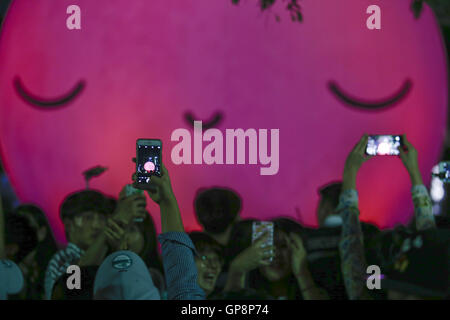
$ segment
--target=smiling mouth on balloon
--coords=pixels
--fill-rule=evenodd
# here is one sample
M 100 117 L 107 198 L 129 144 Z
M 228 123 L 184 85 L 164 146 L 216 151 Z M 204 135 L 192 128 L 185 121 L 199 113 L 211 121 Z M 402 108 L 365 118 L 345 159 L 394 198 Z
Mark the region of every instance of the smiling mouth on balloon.
M 75 85 L 73 89 L 66 94 L 56 98 L 50 99 L 39 97 L 33 94 L 28 90 L 27 90 L 18 76 L 13 81 L 14 86 L 17 93 L 24 101 L 33 107 L 37 108 L 41 110 L 53 110 L 58 109 L 64 107 L 75 99 L 82 92 L 85 87 L 85 83 L 82 79 Z
M 337 99 L 342 102 L 347 106 L 358 109 L 361 109 L 369 111 L 380 111 L 394 106 L 399 103 L 407 96 L 410 91 L 412 87 L 412 82 L 410 79 L 406 79 L 400 89 L 388 97 L 376 100 L 369 100 L 355 97 L 343 91 L 336 82 L 330 81 L 327 86 Z
M 222 121 L 224 117 L 222 113 L 220 112 L 216 112 L 209 121 L 202 121 L 202 128 L 206 130 L 215 127 Z M 202 119 L 200 119 L 196 118 L 192 112 L 187 112 L 184 114 L 184 118 L 193 128 L 194 126 L 194 121 L 198 121 Z

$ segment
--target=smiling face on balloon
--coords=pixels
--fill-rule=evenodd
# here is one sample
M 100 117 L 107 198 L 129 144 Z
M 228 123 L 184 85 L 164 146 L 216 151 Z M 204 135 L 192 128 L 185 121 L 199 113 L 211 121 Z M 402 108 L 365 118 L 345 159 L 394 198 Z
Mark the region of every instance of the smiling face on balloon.
M 93 1 L 36 1 L 14 0 L 5 19 L 0 38 L 0 144 L 3 163 L 19 197 L 24 201 L 37 203 L 46 210 L 60 240 L 63 236 L 58 217 L 58 205 L 67 194 L 83 187 L 82 171 L 98 164 L 110 168 L 90 186 L 115 195 L 130 178 L 136 138 L 160 138 L 163 142 L 163 161 L 171 174 L 172 182 L 188 230 L 196 226 L 192 203 L 197 188 L 218 185 L 235 189 L 243 198 L 243 216 L 265 219 L 279 215 L 294 216 L 309 225 L 316 225 L 317 188 L 340 177 L 346 156 L 362 134 L 406 134 L 419 151 L 421 171 L 426 175 L 437 160 L 445 132 L 447 97 L 446 57 L 439 29 L 431 11 L 427 6 L 418 20 L 409 10 L 410 1 L 347 0 L 345 6 L 333 0 L 302 1 L 303 23 L 292 22 L 282 4 L 276 5 L 271 12 L 262 13 L 255 3 L 248 1 L 237 6 L 226 0 L 188 2 L 181 0 Z M 203 128 L 213 127 L 224 133 L 230 128 L 279 129 L 279 171 L 272 175 L 260 175 L 259 167 L 248 163 L 231 165 L 206 164 L 176 165 L 172 162 L 171 151 L 175 144 L 170 138 L 175 129 L 184 128 L 193 132 L 193 120 L 203 121 Z M 365 164 L 358 178 L 362 218 L 385 227 L 407 221 L 412 211 L 407 174 L 396 157 L 379 157 Z M 74 4 L 81 8 L 81 30 L 70 30 L 66 27 L 67 7 Z M 373 4 L 381 8 L 381 30 L 368 30 L 366 8 Z M 275 12 L 282 18 L 279 22 L 274 17 Z

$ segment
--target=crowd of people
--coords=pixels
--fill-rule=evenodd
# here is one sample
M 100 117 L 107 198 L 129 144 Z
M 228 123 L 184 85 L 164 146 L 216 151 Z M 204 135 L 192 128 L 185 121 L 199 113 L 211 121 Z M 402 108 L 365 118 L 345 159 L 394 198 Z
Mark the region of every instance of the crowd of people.
M 226 299 L 277 300 L 416 299 L 448 299 L 450 295 L 450 232 L 447 224 L 435 220 L 428 191 L 419 172 L 417 151 L 405 137 L 399 156 L 411 180 L 411 197 L 414 204 L 414 217 L 408 226 L 400 226 L 390 230 L 380 230 L 376 226 L 360 221 L 356 183 L 358 169 L 371 158 L 365 154 L 368 136 L 364 135 L 347 156 L 342 181 L 333 182 L 319 189 L 319 200 L 317 212 L 318 228 L 307 228 L 291 218 L 279 217 L 272 220 L 273 232 L 264 231 L 260 237 L 254 238 L 254 227 L 258 220 L 240 218 L 241 197 L 232 189 L 216 187 L 199 190 L 194 200 L 195 213 L 203 231 L 185 232 L 175 194 L 172 189 L 169 173 L 163 164 L 161 177 L 153 176 L 149 185 L 133 185 L 135 190 L 143 190 L 160 208 L 161 234 L 157 234 L 151 215 L 147 211 L 147 198 L 143 192 L 128 192 L 131 186 L 125 186 L 117 199 L 108 197 L 99 191 L 88 189 L 72 193 L 61 202 L 60 215 L 68 243 L 64 248 L 57 248 L 44 212 L 33 204 L 22 204 L 13 209 L 3 210 L 0 200 L 0 299 L 66 300 L 83 299 L 221 300 Z M 79 267 L 81 277 L 79 287 L 68 269 L 72 265 Z M 375 265 L 382 273 L 372 272 Z

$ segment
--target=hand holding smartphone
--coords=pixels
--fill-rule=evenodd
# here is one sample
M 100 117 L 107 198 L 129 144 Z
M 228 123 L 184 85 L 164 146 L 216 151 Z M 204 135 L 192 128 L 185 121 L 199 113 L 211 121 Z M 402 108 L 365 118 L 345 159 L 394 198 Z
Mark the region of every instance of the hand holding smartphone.
M 252 225 L 252 244 L 263 236 L 267 236 L 267 240 L 263 242 L 261 246 L 262 248 L 270 246 L 273 246 L 274 232 L 274 226 L 273 222 L 261 221 L 255 221 Z M 270 262 L 274 259 L 271 257 L 267 259 Z
M 127 197 L 131 196 L 135 194 L 143 194 L 143 191 L 139 189 L 134 188 L 131 184 L 127 184 L 125 187 L 125 197 Z

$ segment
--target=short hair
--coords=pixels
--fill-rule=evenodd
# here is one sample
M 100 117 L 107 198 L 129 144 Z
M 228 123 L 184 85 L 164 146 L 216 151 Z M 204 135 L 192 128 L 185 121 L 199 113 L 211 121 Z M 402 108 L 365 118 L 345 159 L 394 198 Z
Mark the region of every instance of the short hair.
M 319 188 L 318 192 L 322 199 L 323 200 L 330 202 L 334 209 L 335 208 L 337 207 L 339 203 L 339 199 L 342 189 L 342 184 L 341 180 L 336 182 L 332 182 L 325 185 Z
M 29 253 L 35 249 L 38 243 L 36 231 L 32 228 L 27 218 L 26 217 L 11 213 L 6 215 L 5 220 L 6 244 L 18 244 L 19 250 L 15 255 L 14 260 L 18 263 L 22 261 Z
M 200 223 L 204 228 L 205 231 L 214 234 L 222 233 L 235 221 L 236 217 L 239 213 L 241 208 L 241 199 L 237 193 L 230 189 L 215 187 L 213 188 L 205 189 L 198 192 L 194 202 L 194 207 L 196 215 Z
M 85 190 L 81 191 L 78 191 L 68 195 L 64 200 L 61 206 L 60 211 L 60 216 L 63 221 L 66 219 L 72 219 L 76 216 L 80 214 L 85 212 L 92 211 L 102 214 L 109 214 L 111 209 L 111 203 L 110 199 L 106 198 L 101 192 L 93 190 Z
M 210 250 L 214 252 L 220 256 L 222 259 L 223 255 L 223 247 L 213 238 L 207 234 L 203 232 L 190 232 L 189 236 L 193 243 L 197 251 L 202 252 L 206 250 Z

